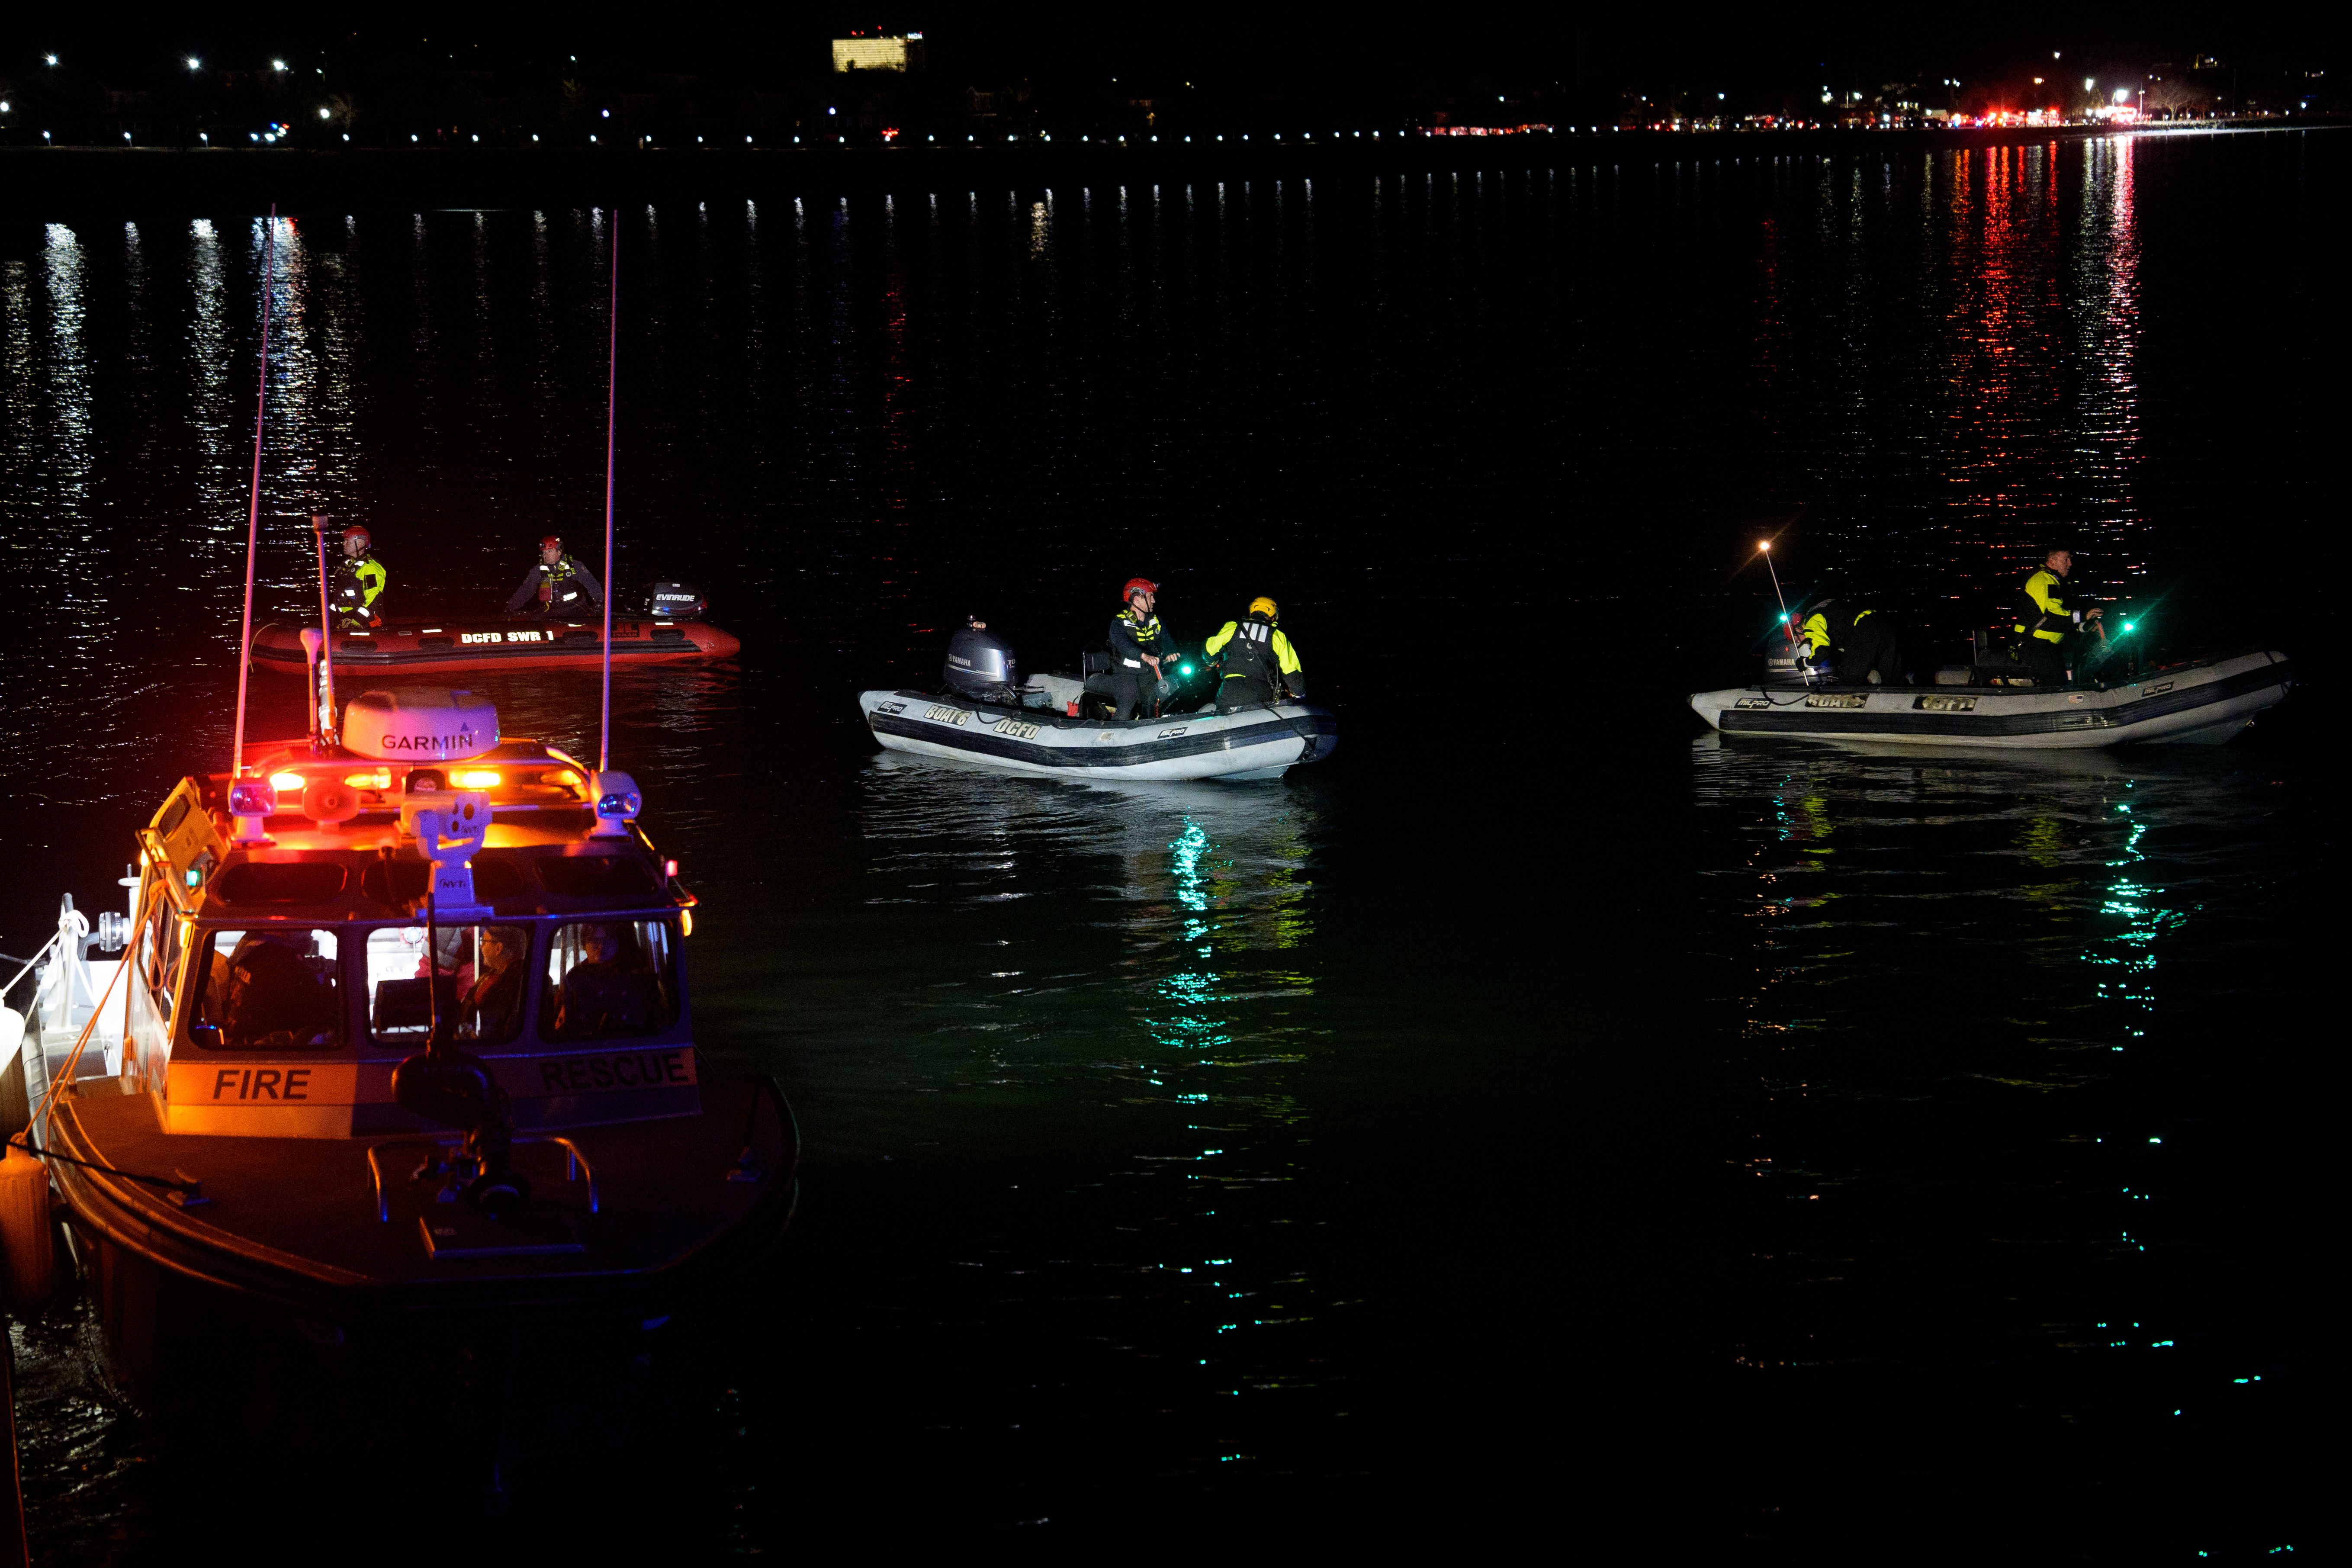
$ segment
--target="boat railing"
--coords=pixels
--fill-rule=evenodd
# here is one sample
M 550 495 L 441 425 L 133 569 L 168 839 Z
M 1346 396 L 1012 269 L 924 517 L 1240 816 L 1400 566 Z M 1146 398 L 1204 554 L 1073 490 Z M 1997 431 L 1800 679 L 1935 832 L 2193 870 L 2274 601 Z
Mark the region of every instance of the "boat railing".
M 401 1147 L 431 1147 L 444 1151 L 463 1149 L 466 1141 L 460 1137 L 420 1136 L 384 1140 L 369 1145 L 367 1152 L 380 1223 L 390 1223 L 389 1198 L 380 1155 L 383 1150 Z M 585 1177 L 589 1214 L 598 1214 L 600 1207 L 599 1189 L 593 1169 L 586 1155 L 572 1139 L 559 1134 L 529 1134 L 513 1137 L 513 1144 L 551 1143 L 562 1147 L 566 1152 L 565 1182 L 570 1183 Z

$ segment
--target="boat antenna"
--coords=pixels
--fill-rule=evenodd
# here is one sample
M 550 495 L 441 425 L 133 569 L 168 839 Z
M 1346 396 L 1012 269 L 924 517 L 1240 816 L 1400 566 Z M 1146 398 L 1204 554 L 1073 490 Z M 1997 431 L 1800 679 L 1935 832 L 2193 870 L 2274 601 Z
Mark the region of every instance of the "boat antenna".
M 252 610 L 257 532 L 258 503 L 267 400 L 268 338 L 271 301 L 274 288 L 275 204 L 271 203 L 265 228 L 265 266 L 259 361 L 260 369 L 253 466 L 249 500 L 247 555 L 240 641 L 240 672 L 230 777 L 241 776 L 244 769 L 243 750 L 248 679 L 251 666 Z
M 1789 612 L 1784 595 L 1777 580 L 1777 571 L 1773 566 L 1769 553 L 1771 541 L 1759 542 L 1758 552 L 1766 561 L 1781 612 L 1781 628 L 1789 642 L 1793 658 L 1796 653 L 1796 640 L 1793 620 Z M 1808 673 L 1804 678 L 1809 685 L 1811 678 Z
M 608 314 L 608 416 L 603 593 L 603 681 L 598 772 L 609 768 L 612 611 L 614 590 L 613 574 L 614 527 L 614 440 L 616 414 L 617 328 L 618 273 L 620 255 L 620 228 L 617 206 L 613 211 L 613 247 L 611 268 L 611 300 Z
M 324 532 L 330 520 L 325 514 L 312 514 L 321 609 L 320 657 L 316 688 L 312 693 L 315 710 L 312 733 L 325 746 L 338 743 L 332 668 L 331 621 Z M 310 634 L 303 634 L 307 645 Z

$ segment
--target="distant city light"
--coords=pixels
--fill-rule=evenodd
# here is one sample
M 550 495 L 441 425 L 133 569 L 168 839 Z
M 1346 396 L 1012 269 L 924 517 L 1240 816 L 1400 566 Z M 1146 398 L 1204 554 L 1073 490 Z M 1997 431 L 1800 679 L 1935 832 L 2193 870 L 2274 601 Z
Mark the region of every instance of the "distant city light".
M 198 57 L 186 57 L 185 63 L 189 70 L 194 71 L 201 69 L 201 62 Z
M 285 72 L 288 68 L 287 63 L 282 59 L 274 58 L 271 63 L 273 70 L 278 72 Z
M 610 118 L 610 109 L 601 110 L 602 118 Z
M 59 57 L 55 54 L 47 54 L 45 58 L 46 64 L 51 67 L 56 67 L 59 62 Z
M 318 116 L 322 121 L 331 119 L 331 110 L 325 107 L 320 107 L 318 111 Z

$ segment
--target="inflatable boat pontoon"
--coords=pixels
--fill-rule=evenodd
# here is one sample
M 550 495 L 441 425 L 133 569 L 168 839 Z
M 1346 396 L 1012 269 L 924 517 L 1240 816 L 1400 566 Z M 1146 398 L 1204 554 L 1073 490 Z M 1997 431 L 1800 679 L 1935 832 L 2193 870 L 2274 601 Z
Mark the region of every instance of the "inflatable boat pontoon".
M 1100 779 L 1254 779 L 1276 777 L 1291 766 L 1328 757 L 1338 745 L 1338 721 L 1327 710 L 1291 702 L 1222 714 L 1209 711 L 1122 722 L 1071 716 L 1066 707 L 1080 699 L 1084 682 L 1067 677 L 1042 676 L 1030 689 L 1053 705 L 1046 707 L 906 690 L 871 690 L 860 693 L 859 707 L 877 742 L 892 751 L 963 760 L 1007 771 Z
M 343 671 L 430 672 L 602 667 L 602 623 L 493 621 L 334 632 L 331 649 L 333 664 Z M 739 638 L 704 622 L 632 617 L 614 620 L 612 654 L 614 664 L 713 660 L 733 657 L 740 648 Z M 251 648 L 253 668 L 300 675 L 307 666 L 299 625 L 272 621 L 256 629 Z
M 1781 680 L 1695 694 L 1689 704 L 1709 725 L 1726 733 L 1836 741 L 1997 749 L 2088 749 L 2135 743 L 2222 743 L 2284 699 L 2294 683 L 2293 665 L 2283 653 L 2255 649 L 2147 670 L 2135 679 L 2041 686 L 1978 684 L 1974 670 L 1949 671 L 1929 686 L 1859 686 Z

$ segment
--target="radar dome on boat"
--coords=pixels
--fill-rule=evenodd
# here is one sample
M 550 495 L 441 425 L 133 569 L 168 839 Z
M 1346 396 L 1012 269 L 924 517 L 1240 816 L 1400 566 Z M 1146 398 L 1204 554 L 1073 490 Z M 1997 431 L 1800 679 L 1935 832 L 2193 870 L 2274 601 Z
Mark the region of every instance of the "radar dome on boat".
M 361 757 L 390 762 L 467 760 L 495 749 L 499 743 L 499 721 L 493 704 L 465 690 L 365 691 L 347 704 L 342 721 L 342 745 Z

